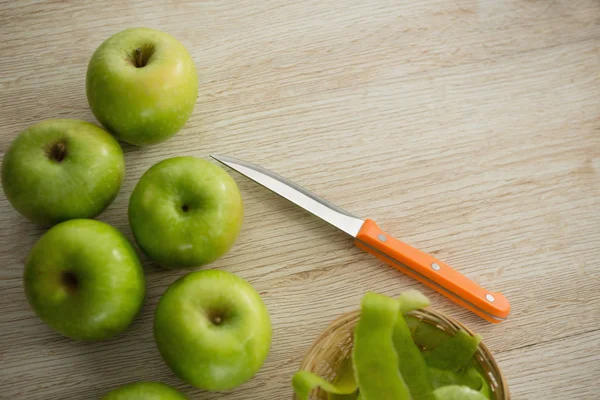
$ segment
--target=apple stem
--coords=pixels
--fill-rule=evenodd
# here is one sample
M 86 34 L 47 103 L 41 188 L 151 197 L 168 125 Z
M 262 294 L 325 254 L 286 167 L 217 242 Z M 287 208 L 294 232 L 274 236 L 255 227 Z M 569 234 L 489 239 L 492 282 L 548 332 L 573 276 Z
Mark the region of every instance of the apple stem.
M 70 272 L 63 272 L 61 278 L 62 276 L 62 282 L 64 286 L 68 291 L 73 292 L 77 290 L 78 284 L 78 279 L 76 275 L 74 273 Z
M 66 147 L 64 143 L 62 142 L 57 142 L 52 148 L 50 153 L 50 157 L 54 160 L 58 162 L 60 162 L 65 158 L 66 154 Z
M 220 316 L 215 316 L 213 319 L 213 323 L 216 325 L 220 325 L 222 322 L 222 317 Z
M 135 51 L 135 59 L 136 67 L 139 68 L 144 67 L 143 56 L 141 48 L 136 48 Z

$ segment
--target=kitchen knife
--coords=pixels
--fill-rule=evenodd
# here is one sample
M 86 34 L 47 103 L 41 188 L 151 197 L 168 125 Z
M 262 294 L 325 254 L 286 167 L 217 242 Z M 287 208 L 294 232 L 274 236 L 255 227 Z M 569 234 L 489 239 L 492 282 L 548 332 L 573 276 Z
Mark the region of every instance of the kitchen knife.
M 487 291 L 443 262 L 400 241 L 382 231 L 371 219 L 363 220 L 332 204 L 294 183 L 264 168 L 232 157 L 211 155 L 211 157 L 324 220 L 350 235 L 355 239 L 356 246 L 399 270 L 423 283 L 490 322 L 497 323 L 506 319 L 510 311 L 510 306 L 506 298 L 500 293 Z

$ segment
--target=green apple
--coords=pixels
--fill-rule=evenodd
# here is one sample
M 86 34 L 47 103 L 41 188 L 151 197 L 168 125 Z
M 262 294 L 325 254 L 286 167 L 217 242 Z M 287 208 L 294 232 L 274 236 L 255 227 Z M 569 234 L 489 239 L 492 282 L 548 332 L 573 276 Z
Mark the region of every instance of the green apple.
M 262 366 L 270 349 L 271 337 L 271 325 L 268 312 L 261 298 L 251 285 L 244 280 L 228 272 L 217 270 L 207 270 L 194 272 L 180 278 L 171 285 L 161 298 L 155 314 L 154 335 L 160 353 L 167 364 L 179 378 L 192 385 L 205 390 L 218 391 L 232 389 L 249 380 Z
M 176 157 L 159 162 L 150 168 L 142 177 L 134 189 L 129 202 L 129 221 L 137 243 L 150 258 L 164 266 L 172 268 L 183 268 L 196 267 L 212 262 L 227 252 L 235 241 L 241 228 L 243 217 L 243 207 L 241 195 L 235 182 L 226 171 L 208 161 L 192 157 Z
M 145 294 L 145 281 L 142 266 L 132 245 L 117 229 L 105 223 L 94 220 L 77 219 L 68 221 L 55 225 L 38 241 L 29 254 L 24 273 L 24 286 L 27 299 L 38 316 L 53 329 L 70 338 L 80 340 L 102 340 L 107 339 L 125 330 L 131 323 L 141 308 Z
M 187 397 L 175 389 L 165 384 L 157 382 L 137 382 L 122 386 L 110 392 L 101 399 L 104 400 L 187 400 Z
M 13 142 L 6 153 L 2 165 L 2 186 L 7 198 L 17 211 L 32 221 L 44 225 L 50 225 L 73 218 L 93 218 L 102 212 L 116 197 L 124 177 L 125 163 L 122 151 L 117 141 L 108 133 L 94 124 L 78 120 L 64 119 L 55 119 L 41 122 L 30 127 L 21 133 Z
M 132 28 L 120 32 L 112 36 L 102 43 L 93 55 L 89 63 L 86 78 L 86 93 L 89 104 L 94 115 L 102 125 L 120 139 L 128 143 L 141 146 L 158 143 L 166 140 L 178 132 L 191 115 L 196 101 L 198 90 L 198 78 L 194 61 L 184 46 L 169 34 L 149 28 Z

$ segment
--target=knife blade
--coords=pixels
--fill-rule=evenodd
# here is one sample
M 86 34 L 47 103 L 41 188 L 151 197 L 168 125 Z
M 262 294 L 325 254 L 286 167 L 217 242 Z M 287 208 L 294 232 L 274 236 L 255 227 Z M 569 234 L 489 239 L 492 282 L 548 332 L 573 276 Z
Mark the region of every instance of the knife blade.
M 448 298 L 490 322 L 497 323 L 506 319 L 510 312 L 510 305 L 505 296 L 500 293 L 487 291 L 443 262 L 405 243 L 382 231 L 375 222 L 369 219 L 363 220 L 329 202 L 291 181 L 260 166 L 227 156 L 211 155 L 212 158 L 247 177 L 343 231 L 354 238 L 356 246 L 437 291 Z

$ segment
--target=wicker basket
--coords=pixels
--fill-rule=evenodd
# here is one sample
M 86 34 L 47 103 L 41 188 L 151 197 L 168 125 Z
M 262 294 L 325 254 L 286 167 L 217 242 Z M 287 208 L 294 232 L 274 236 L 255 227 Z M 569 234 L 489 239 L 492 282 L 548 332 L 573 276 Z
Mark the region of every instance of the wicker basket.
M 300 369 L 312 372 L 332 382 L 336 379 L 336 374 L 342 362 L 350 357 L 353 344 L 353 332 L 360 316 L 360 310 L 344 314 L 332 322 L 318 338 L 311 347 L 302 362 Z M 509 390 L 505 379 L 490 351 L 482 342 L 475 356 L 486 376 L 493 393 L 492 400 L 510 400 Z M 410 315 L 417 317 L 424 323 L 428 323 L 446 332 L 452 334 L 461 328 L 473 335 L 472 331 L 459 322 L 439 312 L 429 309 L 422 309 L 410 313 Z M 320 391 L 315 391 L 310 398 L 327 400 L 326 394 Z

